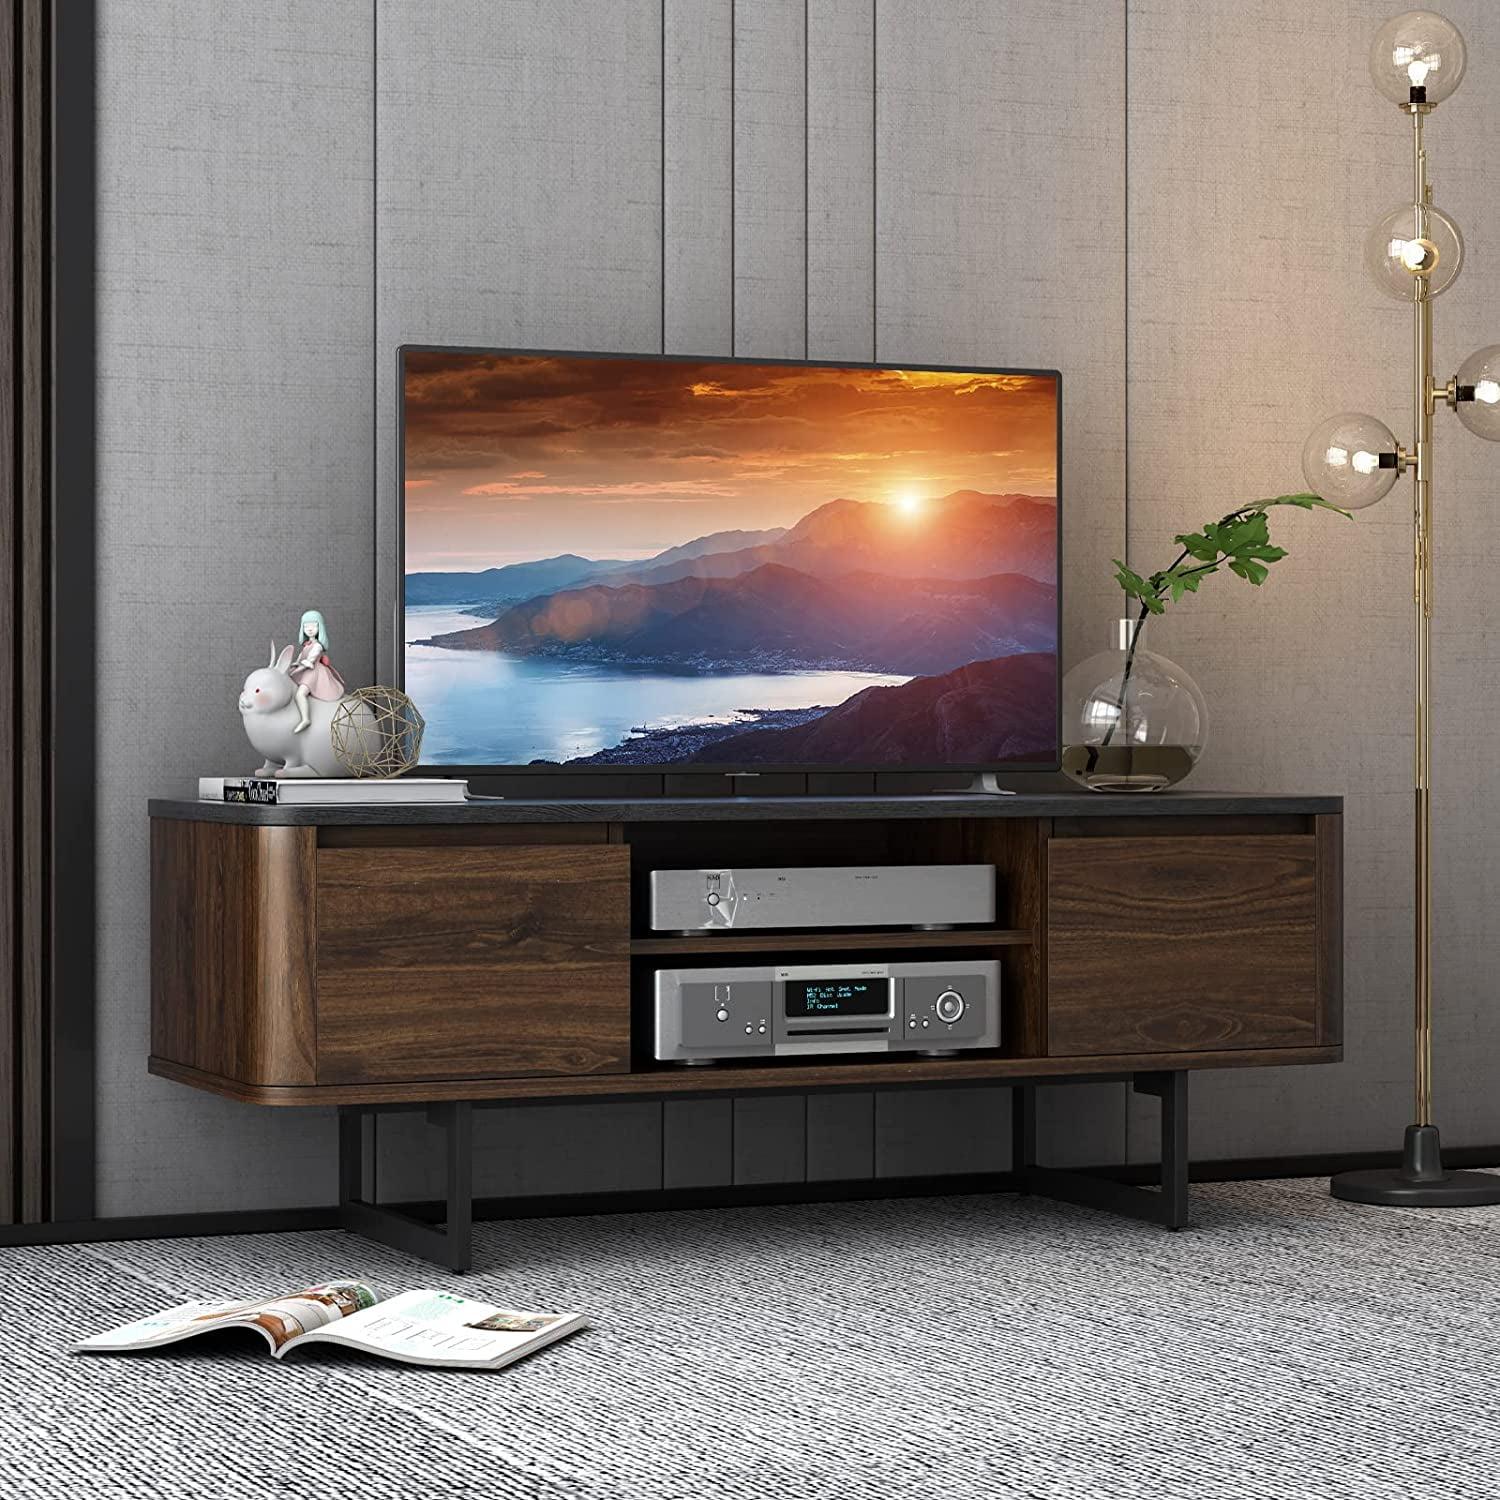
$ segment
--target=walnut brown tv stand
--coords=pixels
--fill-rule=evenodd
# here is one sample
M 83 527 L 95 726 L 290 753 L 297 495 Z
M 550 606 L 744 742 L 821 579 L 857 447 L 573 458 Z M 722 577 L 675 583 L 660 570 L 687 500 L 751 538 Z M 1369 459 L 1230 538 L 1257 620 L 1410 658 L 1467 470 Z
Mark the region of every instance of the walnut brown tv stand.
M 152 802 L 152 1072 L 239 1101 L 272 1106 L 339 1106 L 341 1205 L 345 1226 L 462 1270 L 470 1261 L 469 1121 L 474 1104 L 994 1084 L 1012 1086 L 1014 1187 L 1181 1227 L 1187 1222 L 1186 1078 L 1191 1069 L 1337 1062 L 1341 1057 L 1341 799 L 1186 794 L 1127 799 L 1090 795 L 484 802 L 436 807 L 246 807 L 187 801 Z M 687 1070 L 651 1059 L 649 1009 L 654 968 L 742 955 L 822 954 L 845 960 L 934 948 L 1002 963 L 1002 1046 L 940 1059 L 895 1054 L 840 1061 L 773 1060 Z M 651 869 L 716 865 L 937 863 L 987 861 L 997 867 L 997 926 L 939 931 L 717 932 L 687 937 L 648 933 L 642 892 Z M 1118 1078 L 1162 1099 L 1160 1190 L 1038 1165 L 1034 1090 L 1040 1085 Z M 427 1108 L 446 1130 L 447 1216 L 442 1228 L 365 1200 L 365 1115 L 388 1108 Z

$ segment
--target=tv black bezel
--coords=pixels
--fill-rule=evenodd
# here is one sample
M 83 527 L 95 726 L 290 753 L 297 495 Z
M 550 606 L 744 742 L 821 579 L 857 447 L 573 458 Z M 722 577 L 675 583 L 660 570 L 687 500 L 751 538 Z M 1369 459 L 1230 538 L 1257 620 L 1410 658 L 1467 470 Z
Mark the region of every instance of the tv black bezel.
M 575 350 L 409 343 L 397 346 L 397 406 L 395 486 L 396 618 L 392 653 L 395 686 L 405 689 L 405 406 L 406 360 L 409 354 L 515 355 L 557 358 L 642 360 L 665 362 L 887 371 L 904 369 L 921 372 L 1048 377 L 1056 383 L 1056 527 L 1055 642 L 1056 724 L 1054 757 L 1045 761 L 998 761 L 933 765 L 880 763 L 812 764 L 771 763 L 744 765 L 685 762 L 646 765 L 549 762 L 521 764 L 489 763 L 420 763 L 416 773 L 435 776 L 468 777 L 527 775 L 594 777 L 699 775 L 731 777 L 785 775 L 928 775 L 1060 772 L 1062 756 L 1062 673 L 1061 658 L 1063 615 L 1062 558 L 1063 454 L 1062 436 L 1063 390 L 1060 370 L 906 362 L 902 363 Z

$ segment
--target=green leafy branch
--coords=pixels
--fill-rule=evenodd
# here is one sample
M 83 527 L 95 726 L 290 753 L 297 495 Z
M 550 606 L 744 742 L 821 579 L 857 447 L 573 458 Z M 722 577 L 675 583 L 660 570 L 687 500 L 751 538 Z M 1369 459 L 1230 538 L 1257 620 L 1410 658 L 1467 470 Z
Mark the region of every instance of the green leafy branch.
M 1285 505 L 1305 510 L 1326 509 L 1352 519 L 1349 512 L 1309 492 L 1274 497 L 1242 506 L 1196 532 L 1177 534 L 1174 539 L 1182 550 L 1167 568 L 1144 577 L 1116 558 L 1116 581 L 1130 600 L 1139 601 L 1139 613 L 1131 633 L 1121 683 L 1120 715 L 1111 721 L 1101 743 L 1108 747 L 1124 714 L 1141 631 L 1148 614 L 1162 615 L 1168 602 L 1179 602 L 1185 593 L 1197 593 L 1205 578 L 1225 568 L 1258 587 L 1266 580 L 1270 566 L 1287 555 L 1286 550 L 1270 543 L 1268 510 Z
M 1178 602 L 1185 593 L 1197 593 L 1204 578 L 1226 568 L 1257 587 L 1265 581 L 1270 565 L 1287 555 L 1286 550 L 1270 543 L 1268 509 L 1278 506 L 1291 506 L 1306 510 L 1321 508 L 1349 517 L 1351 513 L 1309 492 L 1274 497 L 1241 507 L 1196 532 L 1178 534 L 1173 538 L 1183 550 L 1167 568 L 1144 577 L 1116 558 L 1116 581 L 1128 597 L 1140 601 L 1141 615 L 1163 613 L 1168 602 Z

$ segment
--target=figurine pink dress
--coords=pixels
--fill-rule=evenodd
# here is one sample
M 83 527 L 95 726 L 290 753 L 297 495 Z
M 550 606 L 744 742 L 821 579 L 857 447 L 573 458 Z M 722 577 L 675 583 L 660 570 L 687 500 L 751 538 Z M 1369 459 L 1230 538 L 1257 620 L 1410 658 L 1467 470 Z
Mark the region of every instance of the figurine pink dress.
M 329 661 L 322 642 L 314 638 L 303 642 L 296 660 L 287 670 L 299 689 L 305 687 L 311 697 L 335 702 L 344 695 L 346 689 L 343 679 Z
M 294 732 L 303 732 L 310 724 L 308 704 L 310 698 L 337 702 L 346 692 L 344 681 L 331 663 L 327 654 L 328 631 L 320 611 L 308 609 L 302 617 L 299 629 L 299 642 L 295 659 L 287 668 L 288 675 L 296 686 L 296 699 L 300 720 L 294 728 Z

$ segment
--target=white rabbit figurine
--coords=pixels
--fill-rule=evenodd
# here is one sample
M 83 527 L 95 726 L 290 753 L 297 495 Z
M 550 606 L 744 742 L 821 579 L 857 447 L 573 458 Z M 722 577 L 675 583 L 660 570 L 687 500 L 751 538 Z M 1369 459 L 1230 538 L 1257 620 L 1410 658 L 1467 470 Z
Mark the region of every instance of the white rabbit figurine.
M 273 641 L 269 665 L 248 675 L 240 692 L 239 707 L 248 739 L 264 760 L 254 775 L 286 777 L 340 776 L 341 770 L 334 753 L 330 730 L 338 703 L 314 696 L 306 700 L 306 715 L 299 711 L 297 687 L 289 673 L 296 649 L 289 645 L 278 654 Z

